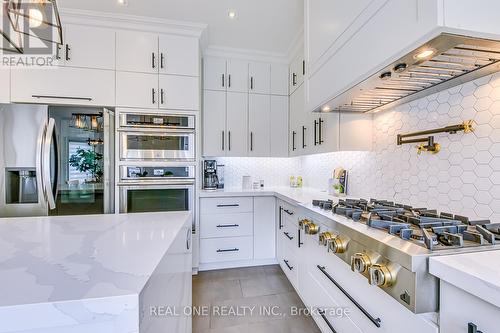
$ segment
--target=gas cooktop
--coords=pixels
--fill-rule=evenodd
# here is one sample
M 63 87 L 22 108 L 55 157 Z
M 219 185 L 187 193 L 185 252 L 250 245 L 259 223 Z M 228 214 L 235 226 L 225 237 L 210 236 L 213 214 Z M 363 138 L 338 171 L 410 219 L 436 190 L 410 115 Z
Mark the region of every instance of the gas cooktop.
M 338 203 L 328 200 L 313 200 L 313 205 L 340 215 L 374 228 L 384 230 L 391 234 L 424 247 L 432 251 L 437 250 L 472 247 L 500 244 L 500 223 L 492 223 L 488 220 L 472 221 L 466 217 L 442 212 L 432 209 L 418 208 L 389 201 L 372 199 L 368 200 L 360 199 L 341 199 Z

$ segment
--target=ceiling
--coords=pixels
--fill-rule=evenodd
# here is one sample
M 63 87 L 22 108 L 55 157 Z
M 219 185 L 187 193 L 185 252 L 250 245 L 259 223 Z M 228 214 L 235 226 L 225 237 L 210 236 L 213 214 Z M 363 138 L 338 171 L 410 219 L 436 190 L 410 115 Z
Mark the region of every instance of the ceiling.
M 59 0 L 58 5 L 62 8 L 79 9 L 153 17 L 174 20 L 204 23 L 208 25 L 207 37 L 209 46 L 250 50 L 259 52 L 285 54 L 297 36 L 302 31 L 304 10 L 303 0 L 127 0 L 128 6 L 119 5 L 117 0 Z M 229 19 L 228 14 L 229 9 L 236 10 L 237 18 L 233 20 Z

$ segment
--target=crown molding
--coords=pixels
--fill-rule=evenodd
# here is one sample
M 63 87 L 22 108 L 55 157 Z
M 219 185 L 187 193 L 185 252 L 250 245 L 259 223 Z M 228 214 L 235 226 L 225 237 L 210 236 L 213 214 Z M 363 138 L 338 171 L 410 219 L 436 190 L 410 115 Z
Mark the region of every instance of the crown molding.
M 112 28 L 136 30 L 147 32 L 160 33 L 165 33 L 189 36 L 201 38 L 207 28 L 207 24 L 164 19 L 124 14 L 109 13 L 75 9 L 60 8 L 61 19 L 63 23 L 84 24 L 89 24 L 97 26 Z
M 290 44 L 287 50 L 286 54 L 288 58 L 289 63 L 291 63 L 295 57 L 300 53 L 298 52 L 304 53 L 305 39 L 304 30 L 304 26 L 302 26 Z
M 269 52 L 256 50 L 236 48 L 214 45 L 209 45 L 204 49 L 203 54 L 205 56 L 223 57 L 226 58 L 246 60 L 265 62 L 277 63 L 281 63 L 288 64 L 289 62 L 287 53 Z

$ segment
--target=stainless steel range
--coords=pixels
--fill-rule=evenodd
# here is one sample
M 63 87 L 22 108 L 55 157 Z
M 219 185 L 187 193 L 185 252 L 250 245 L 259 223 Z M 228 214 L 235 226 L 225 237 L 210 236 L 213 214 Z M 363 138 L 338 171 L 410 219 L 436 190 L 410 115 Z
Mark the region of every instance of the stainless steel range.
M 439 213 L 435 210 L 413 207 L 382 200 L 345 199 L 334 203 L 333 201 L 313 200 L 313 210 L 325 216 L 336 214 L 334 224 L 320 226 L 308 219 L 301 220 L 298 225 L 308 234 L 318 234 L 319 245 L 327 247 L 327 251 L 334 254 L 351 266 L 352 271 L 364 275 L 370 284 L 381 288 L 400 303 L 415 313 L 438 312 L 439 289 L 437 279 L 428 272 L 428 257 L 497 249 L 500 242 L 500 224 L 494 224 L 489 221 L 471 221 L 467 217 L 446 213 Z

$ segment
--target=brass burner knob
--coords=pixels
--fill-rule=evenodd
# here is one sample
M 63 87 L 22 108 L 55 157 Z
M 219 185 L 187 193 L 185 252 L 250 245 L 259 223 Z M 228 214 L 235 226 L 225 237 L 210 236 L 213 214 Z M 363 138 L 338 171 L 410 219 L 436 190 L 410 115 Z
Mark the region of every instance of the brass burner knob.
M 322 232 L 319 236 L 319 243 L 320 245 L 327 246 L 332 239 L 338 236 L 330 232 Z
M 349 241 L 341 236 L 337 236 L 332 239 L 329 244 L 329 251 L 330 251 L 334 253 L 344 253 L 347 249 L 347 248 Z
M 301 219 L 303 220 L 299 220 L 299 227 L 300 229 L 304 229 L 306 225 L 310 224 L 308 223 L 313 223 L 310 220 L 306 219 Z
M 355 253 L 351 258 L 351 267 L 352 271 L 360 273 L 364 273 L 368 271 L 368 269 L 372 264 L 372 260 L 368 254 L 364 253 Z
M 373 264 L 369 269 L 369 284 L 384 287 L 389 287 L 393 285 L 396 281 L 396 276 L 397 272 L 392 271 L 390 268 L 385 265 L 377 264 Z
M 305 233 L 309 235 L 313 235 L 318 233 L 320 228 L 319 225 L 316 224 L 312 222 L 310 222 L 304 225 L 304 229 Z

